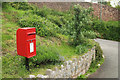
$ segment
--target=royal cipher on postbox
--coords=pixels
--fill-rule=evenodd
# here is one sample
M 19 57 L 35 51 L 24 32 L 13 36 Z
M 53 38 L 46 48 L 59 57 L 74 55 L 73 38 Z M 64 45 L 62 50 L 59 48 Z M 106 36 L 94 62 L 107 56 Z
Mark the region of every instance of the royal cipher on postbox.
M 16 35 L 17 39 L 16 37 L 17 45 L 17 54 L 21 56 L 23 56 L 29 58 L 30 58 L 36 55 L 36 29 L 31 27 L 26 27 L 28 28 L 20 28 L 18 29 L 16 34 L 18 35 Z

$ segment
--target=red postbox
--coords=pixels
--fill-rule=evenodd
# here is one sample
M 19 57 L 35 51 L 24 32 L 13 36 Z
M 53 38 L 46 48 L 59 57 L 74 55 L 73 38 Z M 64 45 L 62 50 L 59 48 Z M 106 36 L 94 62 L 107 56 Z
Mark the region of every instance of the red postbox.
M 17 31 L 17 36 L 16 34 L 17 39 L 16 37 L 17 43 L 17 54 L 21 56 L 23 56 L 27 58 L 28 58 L 32 57 L 36 55 L 36 32 L 35 28 L 28 27 L 26 28 L 19 28 Z

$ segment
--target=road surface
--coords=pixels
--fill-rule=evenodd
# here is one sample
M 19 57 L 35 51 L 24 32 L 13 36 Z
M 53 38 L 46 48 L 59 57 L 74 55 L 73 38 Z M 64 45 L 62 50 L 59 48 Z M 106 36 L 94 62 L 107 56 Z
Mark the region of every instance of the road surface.
M 119 42 L 107 40 L 100 39 L 96 39 L 96 40 L 100 45 L 103 51 L 104 57 L 105 55 L 105 60 L 102 66 L 93 74 L 88 77 L 91 78 L 118 78 L 118 44 Z

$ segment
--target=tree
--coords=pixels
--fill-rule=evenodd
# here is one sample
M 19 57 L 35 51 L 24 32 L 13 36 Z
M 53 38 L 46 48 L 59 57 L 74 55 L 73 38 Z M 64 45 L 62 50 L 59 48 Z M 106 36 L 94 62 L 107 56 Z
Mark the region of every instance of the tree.
M 86 9 L 83 8 L 79 5 L 75 5 L 74 8 L 74 16 L 73 20 L 68 22 L 68 26 L 67 27 L 69 31 L 70 37 L 69 36 L 70 40 L 69 40 L 71 44 L 72 42 L 72 45 L 76 46 L 84 42 L 84 35 L 82 33 L 83 30 L 85 30 L 85 26 L 86 27 L 92 23 L 90 15 L 92 10 L 92 8 Z
M 120 10 L 120 1 L 119 1 L 117 6 L 114 8 L 118 8 L 116 9 Z
M 98 2 L 98 3 L 106 5 L 112 7 L 110 3 L 110 2 L 105 1 L 103 0 L 102 2 Z

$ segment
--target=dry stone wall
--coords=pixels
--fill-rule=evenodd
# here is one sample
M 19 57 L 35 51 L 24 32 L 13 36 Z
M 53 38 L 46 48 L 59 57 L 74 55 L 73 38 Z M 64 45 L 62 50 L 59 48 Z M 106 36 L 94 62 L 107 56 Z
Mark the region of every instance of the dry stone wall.
M 80 4 L 81 6 L 85 8 L 92 7 L 94 10 L 93 14 L 96 16 L 98 16 L 99 19 L 100 17 L 100 8 L 101 8 L 100 4 L 95 3 L 81 2 L 38 2 L 36 3 L 32 3 L 30 4 L 35 4 L 36 5 L 40 8 L 43 8 L 41 7 L 46 6 L 55 10 L 61 11 L 65 11 L 69 10 L 72 5 L 72 8 L 74 4 Z M 119 12 L 118 9 L 105 5 L 102 5 L 102 20 L 106 21 L 113 20 L 115 21 L 120 20 L 120 15 L 117 14 L 120 14 L 120 10 Z
M 95 57 L 95 47 L 92 48 L 92 49 L 83 55 L 81 56 L 78 57 L 80 58 L 74 58 L 71 60 L 65 61 L 63 65 L 62 64 L 60 68 L 55 67 L 54 70 L 48 69 L 46 71 L 45 75 L 38 74 L 37 76 L 33 75 L 29 75 L 30 78 L 78 78 L 76 77 L 84 74 L 88 71 L 88 70 L 93 59 L 94 61 Z

